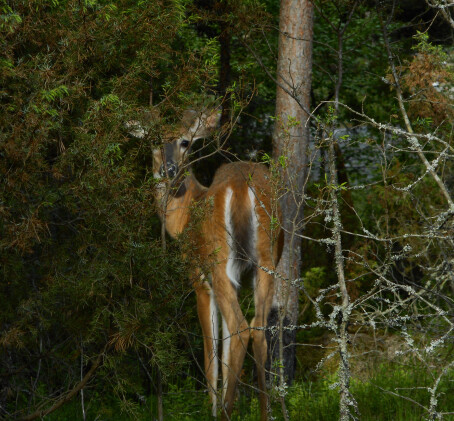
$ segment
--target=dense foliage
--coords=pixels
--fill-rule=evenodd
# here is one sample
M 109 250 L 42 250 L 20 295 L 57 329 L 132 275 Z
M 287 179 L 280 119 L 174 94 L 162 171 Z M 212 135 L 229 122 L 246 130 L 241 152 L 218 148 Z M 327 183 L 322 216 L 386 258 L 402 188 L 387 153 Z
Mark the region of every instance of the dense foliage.
M 2 4 L 1 111 L 1 256 L 2 278 L 1 288 L 2 400 L 3 416 L 33 405 L 70 387 L 80 376 L 81 367 L 90 366 L 98 354 L 104 354 L 101 387 L 109 386 L 126 402 L 129 382 L 147 383 L 148 378 L 138 374 L 142 369 L 138 361 L 158 365 L 165 376 L 178 372 L 185 359 L 178 356 L 179 338 L 187 320 L 195 317 L 192 311 L 187 315 L 184 302 L 191 289 L 184 275 L 187 271 L 176 246 L 163 255 L 152 197 L 153 181 L 147 169 L 151 144 L 130 139 L 123 128 L 124 122 L 148 103 L 150 78 L 166 87 L 166 95 L 173 96 L 201 90 L 212 76 L 212 63 L 205 60 L 209 43 L 202 40 L 189 53 L 179 51 L 180 43 L 192 30 L 187 28 L 182 4 L 159 2 L 131 2 L 25 1 Z M 136 375 L 123 375 L 132 370 Z

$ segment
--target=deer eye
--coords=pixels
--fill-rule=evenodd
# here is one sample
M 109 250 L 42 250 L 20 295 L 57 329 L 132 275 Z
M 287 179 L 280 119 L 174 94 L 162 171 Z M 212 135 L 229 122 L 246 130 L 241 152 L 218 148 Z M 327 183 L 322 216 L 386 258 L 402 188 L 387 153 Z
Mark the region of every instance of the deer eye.
M 183 139 L 180 144 L 180 147 L 186 148 L 188 147 L 190 143 L 189 140 Z

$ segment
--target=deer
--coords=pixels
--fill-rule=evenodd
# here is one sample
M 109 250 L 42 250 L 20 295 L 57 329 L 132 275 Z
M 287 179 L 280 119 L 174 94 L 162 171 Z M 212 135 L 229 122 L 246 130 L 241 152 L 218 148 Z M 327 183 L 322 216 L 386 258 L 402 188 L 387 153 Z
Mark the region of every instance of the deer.
M 217 170 L 209 187 L 203 186 L 195 177 L 191 168 L 191 148 L 198 140 L 210 137 L 218 128 L 220 116 L 219 110 L 185 110 L 178 126 L 165 135 L 163 144 L 153 149 L 152 173 L 156 183 L 154 196 L 158 204 L 158 214 L 170 237 L 176 238 L 191 226 L 194 219 L 194 208 L 204 208 L 196 229 L 189 234 L 193 241 L 190 254 L 194 257 L 194 268 L 190 278 L 196 294 L 197 312 L 202 331 L 204 344 L 204 371 L 212 407 L 212 416 L 217 417 L 218 399 L 217 388 L 220 361 L 222 374 L 221 419 L 231 419 L 236 390 L 250 339 L 257 370 L 261 420 L 268 419 L 268 395 L 266 390 L 265 364 L 267 359 L 266 324 L 273 303 L 275 270 L 282 250 L 282 232 L 278 226 L 273 228 L 273 221 L 281 216 L 277 205 L 273 205 L 270 172 L 264 164 L 238 161 L 224 164 Z M 238 299 L 238 292 L 241 287 L 241 276 L 246 270 L 253 274 L 255 314 L 249 325 L 242 312 Z M 134 137 L 144 137 L 148 134 L 137 121 L 126 123 Z M 221 316 L 222 337 L 219 336 L 219 312 Z M 218 356 L 218 347 L 222 342 L 222 357 Z

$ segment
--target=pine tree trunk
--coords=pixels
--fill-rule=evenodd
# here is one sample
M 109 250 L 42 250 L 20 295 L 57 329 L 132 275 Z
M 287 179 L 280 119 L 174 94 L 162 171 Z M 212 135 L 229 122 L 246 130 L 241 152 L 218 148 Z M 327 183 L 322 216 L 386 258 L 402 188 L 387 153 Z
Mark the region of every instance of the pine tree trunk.
M 281 200 L 282 218 L 282 225 L 285 231 L 285 239 L 283 253 L 278 268 L 280 274 L 291 282 L 300 276 L 301 260 L 301 239 L 297 234 L 301 232 L 301 222 L 303 214 L 303 194 L 307 173 L 306 168 L 309 139 L 309 125 L 307 124 L 309 116 L 312 65 L 313 11 L 313 4 L 308 0 L 280 0 L 279 46 L 277 72 L 276 123 L 273 138 L 273 153 L 275 159 L 286 155 L 286 164 L 282 171 L 284 187 L 287 192 Z M 288 344 L 295 343 L 295 330 L 286 329 L 282 331 L 282 327 L 296 324 L 298 315 L 298 290 L 293 283 L 276 279 L 276 300 L 279 304 L 279 310 L 272 312 L 269 322 L 281 327 L 280 332 L 271 344 L 271 353 L 274 361 L 279 360 L 282 364 L 280 376 L 282 380 L 291 381 L 294 375 L 295 347 Z

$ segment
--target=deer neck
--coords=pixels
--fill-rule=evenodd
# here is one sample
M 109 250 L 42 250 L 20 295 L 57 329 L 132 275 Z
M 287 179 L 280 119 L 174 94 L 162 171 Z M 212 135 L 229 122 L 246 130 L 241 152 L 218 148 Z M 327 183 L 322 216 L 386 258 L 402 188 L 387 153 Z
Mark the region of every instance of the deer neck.
M 166 230 L 171 237 L 174 238 L 180 234 L 188 224 L 190 220 L 191 207 L 195 201 L 200 200 L 204 195 L 207 190 L 207 188 L 203 186 L 197 181 L 192 173 L 183 179 L 183 181 L 180 187 L 175 194 L 169 193 L 167 200 L 167 206 L 164 205 L 160 213 L 161 221 L 165 224 Z M 165 201 L 165 194 L 161 198 L 161 203 Z

